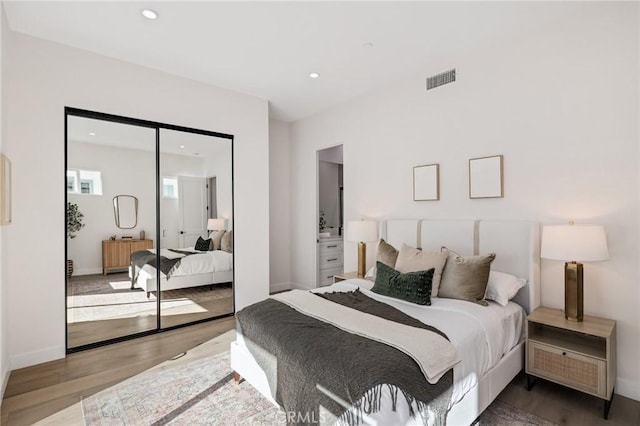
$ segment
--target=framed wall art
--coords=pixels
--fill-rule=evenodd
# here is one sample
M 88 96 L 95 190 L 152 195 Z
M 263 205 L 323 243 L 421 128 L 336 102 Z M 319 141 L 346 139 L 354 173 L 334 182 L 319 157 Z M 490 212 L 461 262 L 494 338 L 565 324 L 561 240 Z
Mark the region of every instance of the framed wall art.
M 504 194 L 503 169 L 503 156 L 500 155 L 469 159 L 469 198 L 473 199 L 480 198 L 502 198 Z
M 413 195 L 414 201 L 430 201 L 439 200 L 439 164 L 432 164 L 428 165 L 415 166 L 413 169 Z

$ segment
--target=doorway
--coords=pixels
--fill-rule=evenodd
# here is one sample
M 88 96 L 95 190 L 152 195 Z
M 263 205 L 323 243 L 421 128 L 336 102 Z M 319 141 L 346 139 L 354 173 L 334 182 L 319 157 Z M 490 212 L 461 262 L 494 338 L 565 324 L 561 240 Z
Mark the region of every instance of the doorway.
M 344 174 L 343 153 L 343 145 L 339 145 L 317 151 L 317 184 L 316 188 L 317 218 L 317 264 L 316 287 L 329 285 L 334 282 L 333 277 L 344 272 L 343 234 L 344 226 L 344 193 L 343 178 Z

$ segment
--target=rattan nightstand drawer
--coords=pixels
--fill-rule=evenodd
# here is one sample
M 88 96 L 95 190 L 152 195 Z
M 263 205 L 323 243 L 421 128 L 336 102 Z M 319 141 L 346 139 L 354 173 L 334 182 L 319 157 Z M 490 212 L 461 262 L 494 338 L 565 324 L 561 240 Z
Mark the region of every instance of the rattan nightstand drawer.
M 606 382 L 606 365 L 605 361 L 529 340 L 528 345 L 527 372 L 534 375 L 552 380 L 563 385 L 604 398 L 608 398 Z

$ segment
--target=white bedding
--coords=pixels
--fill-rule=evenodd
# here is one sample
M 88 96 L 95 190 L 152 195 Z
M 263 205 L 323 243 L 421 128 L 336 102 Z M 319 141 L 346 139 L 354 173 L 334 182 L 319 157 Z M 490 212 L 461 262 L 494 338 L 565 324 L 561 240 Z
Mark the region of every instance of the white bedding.
M 313 291 L 320 292 L 343 291 L 352 291 L 359 287 L 363 293 L 372 298 L 389 304 L 427 324 L 434 326 L 446 334 L 458 351 L 461 361 L 454 366 L 454 387 L 450 406 L 461 400 L 470 389 L 475 386 L 480 378 L 501 360 L 503 355 L 523 339 L 524 333 L 525 313 L 523 308 L 513 302 L 509 302 L 505 307 L 491 301 L 487 307 L 461 300 L 438 298 L 432 298 L 432 306 L 422 306 L 377 294 L 370 291 L 374 283 L 361 279 L 351 279 Z M 396 423 L 411 424 L 413 419 L 402 415 L 403 410 L 393 413 L 382 409 L 371 421 L 381 424 Z
M 177 249 L 183 251 L 190 251 L 197 254 L 186 255 L 166 249 L 161 249 L 161 255 L 169 259 L 182 258 L 179 265 L 171 275 L 171 277 L 183 276 L 224 271 L 231 271 L 233 263 L 233 257 L 232 253 L 220 250 L 208 251 L 204 252 L 200 251 L 195 251 L 193 247 Z M 144 265 L 142 269 L 149 277 L 155 277 L 155 268 L 149 265 Z M 148 251 L 155 253 L 155 248 Z M 161 272 L 163 278 L 166 276 Z

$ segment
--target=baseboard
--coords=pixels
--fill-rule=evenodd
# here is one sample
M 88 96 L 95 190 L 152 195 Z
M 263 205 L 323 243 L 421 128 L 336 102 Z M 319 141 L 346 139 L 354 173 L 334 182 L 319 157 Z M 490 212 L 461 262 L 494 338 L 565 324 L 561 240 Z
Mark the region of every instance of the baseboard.
M 315 288 L 316 287 L 301 284 L 297 283 L 289 283 L 291 284 L 291 288 L 306 290 L 311 290 Z
M 64 358 L 65 356 L 65 347 L 57 346 L 36 351 L 14 355 L 10 357 L 10 361 L 11 369 L 14 370 L 43 363 L 54 360 Z
M 289 290 L 292 288 L 292 283 L 288 282 L 283 282 L 279 283 L 274 283 L 270 284 L 270 293 L 275 293 L 284 291 Z
M 74 269 L 73 277 L 74 276 L 93 275 L 98 274 L 102 274 L 102 268 L 84 268 L 80 269 Z
M 2 372 L 2 384 L 0 396 L 3 400 L 6 388 L 9 378 L 11 370 L 7 364 Z
M 615 393 L 622 396 L 639 401 L 640 401 L 640 382 L 618 377 L 616 380 L 615 389 Z

